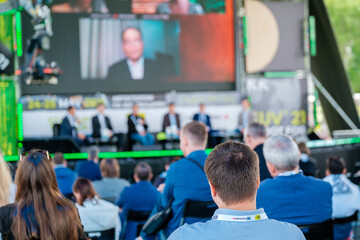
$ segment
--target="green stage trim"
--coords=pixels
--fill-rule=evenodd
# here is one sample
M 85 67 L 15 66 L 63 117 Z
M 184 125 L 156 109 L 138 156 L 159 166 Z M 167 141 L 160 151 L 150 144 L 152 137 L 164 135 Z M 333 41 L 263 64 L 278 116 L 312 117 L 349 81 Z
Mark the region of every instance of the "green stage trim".
M 265 72 L 264 75 L 264 77 L 269 78 L 293 78 L 297 76 L 297 72 Z
M 149 158 L 164 157 L 168 157 L 183 156 L 182 150 L 155 150 L 153 151 L 143 151 L 121 152 L 107 152 L 99 153 L 99 158 L 103 159 L 104 158 Z M 324 140 L 311 141 L 306 144 L 310 148 L 331 147 L 335 146 L 360 143 L 360 138 L 350 138 L 346 139 Z M 87 159 L 88 155 L 87 153 L 65 153 L 64 158 L 68 160 L 78 160 Z M 6 156 L 4 157 L 6 161 L 19 161 L 19 156 L 15 155 L 13 156 Z M 206 153 L 209 154 L 213 149 L 206 149 Z

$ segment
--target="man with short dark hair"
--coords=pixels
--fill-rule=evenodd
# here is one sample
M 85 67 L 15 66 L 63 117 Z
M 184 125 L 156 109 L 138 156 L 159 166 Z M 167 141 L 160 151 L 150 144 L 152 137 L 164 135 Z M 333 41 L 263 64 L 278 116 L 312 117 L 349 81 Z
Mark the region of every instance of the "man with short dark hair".
M 66 114 L 62 121 L 60 125 L 60 129 L 59 136 L 68 136 L 72 138 L 80 145 L 87 144 L 88 142 L 85 135 L 81 133 L 78 133 L 77 128 L 80 122 L 80 120 L 79 119 L 75 117 L 76 109 L 74 106 L 68 106 Z
M 54 169 L 60 192 L 65 196 L 72 194 L 72 186 L 75 181 L 77 177 L 77 174 L 67 167 L 67 162 L 64 157 L 62 153 L 55 153 L 53 160 L 54 165 Z
M 244 135 L 244 141 L 250 148 L 256 152 L 259 158 L 260 174 L 260 181 L 263 181 L 264 179 L 271 178 L 271 176 L 267 167 L 263 153 L 263 149 L 264 143 L 266 139 L 266 129 L 264 125 L 259 123 L 253 122 L 255 123 L 251 123 L 245 128 Z
M 257 206 L 264 208 L 269 218 L 300 225 L 320 223 L 331 219 L 332 213 L 332 189 L 330 184 L 319 179 L 305 176 L 299 169 L 299 164 L 300 152 L 296 143 L 289 136 L 283 135 L 275 135 L 266 140 L 264 146 L 264 155 L 269 171 L 273 178 L 262 181 L 258 190 L 257 199 Z
M 277 240 L 288 239 L 299 240 L 305 239 L 301 231 L 294 225 L 273 220 L 268 219 L 266 214 L 263 209 L 256 209 L 256 193 L 260 182 L 259 177 L 259 169 L 258 158 L 255 152 L 245 145 L 238 142 L 228 142 L 219 145 L 212 151 L 206 160 L 205 167 L 206 175 L 209 181 L 212 197 L 219 208 L 214 214 L 212 220 L 205 223 L 197 223 L 190 225 L 185 225 L 176 230 L 170 237 L 169 240 L 192 239 L 225 239 L 229 240 L 234 239 L 262 239 Z
M 254 122 L 255 118 L 254 112 L 251 109 L 251 104 L 248 96 L 243 96 L 241 99 L 242 110 L 239 117 L 238 123 L 238 127 L 242 134 L 243 133 L 244 133 L 245 128 L 251 123 Z
M 123 90 L 145 90 L 154 85 L 154 83 L 161 81 L 168 69 L 160 69 L 160 65 L 158 61 L 149 59 L 144 56 L 144 43 L 142 34 L 139 28 L 135 27 L 127 27 L 122 31 L 121 36 L 121 46 L 126 58 L 112 65 L 109 69 L 108 75 L 108 79 L 118 79 L 118 80 L 123 88 Z
M 151 211 L 154 207 L 160 195 L 160 194 L 156 189 L 150 182 L 153 176 L 152 169 L 150 165 L 144 162 L 139 162 L 141 163 L 137 164 L 134 170 L 134 179 L 136 183 L 130 186 L 125 188 L 120 195 L 115 204 L 119 206 L 122 210 L 120 216 L 123 223 L 129 210 L 140 211 Z M 135 239 L 137 231 L 137 224 L 129 222 L 126 228 L 125 233 L 125 239 Z
M 185 158 L 179 160 L 171 165 L 166 177 L 161 203 L 162 207 L 166 207 L 173 198 L 172 207 L 173 215 L 164 230 L 165 235 L 168 236 L 180 225 L 180 220 L 182 216 L 185 200 L 206 201 L 212 201 L 209 185 L 203 168 L 207 156 L 205 149 L 207 142 L 207 132 L 206 127 L 203 123 L 196 121 L 192 121 L 183 127 L 180 132 L 180 146 Z M 205 221 L 208 219 L 190 218 L 186 218 L 185 223 L 192 223 L 201 221 Z M 141 237 L 145 237 L 144 232 Z
M 175 102 L 174 104 L 173 102 L 168 105 L 169 110 L 167 114 L 165 114 L 163 120 L 162 131 L 165 132 L 168 138 L 174 138 L 178 139 L 179 135 L 180 127 L 180 118 L 179 114 L 175 112 Z
M 113 135 L 113 130 L 109 117 L 108 117 L 104 114 L 105 112 L 106 107 L 104 103 L 99 103 L 96 108 L 97 109 L 97 113 L 92 119 L 92 128 L 93 132 L 92 134 L 93 138 L 99 138 L 97 139 L 105 138 L 109 140 Z
M 326 162 L 326 176 L 323 180 L 331 184 L 333 192 L 332 203 L 333 214 L 332 215 L 333 218 L 344 218 L 353 215 L 355 211 L 360 210 L 360 194 L 359 187 L 351 182 L 345 175 L 347 170 L 345 162 L 342 157 L 329 157 Z M 334 224 L 334 239 L 337 240 L 349 239 L 352 228 L 351 223 L 347 223 L 343 224 Z
M 103 179 L 102 178 L 100 168 L 98 163 L 99 159 L 98 155 L 99 153 L 99 148 L 95 146 L 92 146 L 88 151 L 88 159 L 84 161 L 81 161 L 77 162 L 75 170 L 77 173 L 79 177 L 86 178 L 92 181 L 99 180 Z
M 199 113 L 197 113 L 193 116 L 193 120 L 201 122 L 205 124 L 207 128 L 207 130 L 209 133 L 212 129 L 211 124 L 210 117 L 209 115 L 205 113 L 205 105 L 204 103 L 200 103 L 199 106 Z

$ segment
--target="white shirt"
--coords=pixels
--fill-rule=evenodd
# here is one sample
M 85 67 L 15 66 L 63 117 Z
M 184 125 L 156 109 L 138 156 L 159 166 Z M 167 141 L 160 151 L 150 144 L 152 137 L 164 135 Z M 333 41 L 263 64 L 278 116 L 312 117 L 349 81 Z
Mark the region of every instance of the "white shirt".
M 119 209 L 116 205 L 101 199 L 95 198 L 91 200 L 86 199 L 83 204 L 83 206 L 76 204 L 80 217 L 82 223 L 84 227 L 84 231 L 87 232 L 108 230 L 114 228 L 115 228 L 115 232 L 116 236 L 115 240 L 118 240 L 121 229 L 121 225 L 119 217 Z
M 133 80 L 140 80 L 144 78 L 144 59 L 145 58 L 141 57 L 140 58 L 136 63 L 132 63 L 134 62 L 128 59 L 127 58 L 127 63 L 129 67 L 130 73 Z
M 351 182 L 345 175 L 341 174 L 333 174 L 335 175 L 330 175 L 324 178 L 323 180 L 330 183 L 333 189 L 333 195 L 332 199 L 333 209 L 333 218 L 341 218 L 351 216 L 356 210 L 360 210 L 360 194 L 359 187 Z

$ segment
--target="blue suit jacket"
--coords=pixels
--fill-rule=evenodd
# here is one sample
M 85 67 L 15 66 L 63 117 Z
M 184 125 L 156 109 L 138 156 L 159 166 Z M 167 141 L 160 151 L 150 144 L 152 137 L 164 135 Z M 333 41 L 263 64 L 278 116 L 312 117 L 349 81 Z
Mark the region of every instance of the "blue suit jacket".
M 270 219 L 274 219 L 299 225 L 306 224 L 320 223 L 329 219 L 332 217 L 332 189 L 330 184 L 324 181 L 310 177 L 305 176 L 301 173 L 289 176 L 278 176 L 272 179 L 267 179 L 261 182 L 257 195 L 257 208 L 264 208 L 265 211 Z
M 187 159 L 182 159 L 174 163 L 173 163 L 168 171 L 165 182 L 165 186 L 162 197 L 162 204 L 164 208 L 173 196 L 174 198 L 172 205 L 173 216 L 165 229 L 165 234 L 168 236 L 179 226 L 182 212 L 184 205 L 184 201 L 187 199 L 201 201 L 212 201 L 209 184 L 204 171 L 199 168 L 196 164 Z M 193 159 L 203 166 L 204 166 L 207 155 L 204 151 L 194 151 L 186 157 Z M 199 219 L 187 219 L 185 222 L 190 224 L 199 221 Z
M 206 123 L 204 123 L 205 125 L 209 127 L 210 131 L 211 130 L 211 126 L 210 117 L 209 115 L 205 114 L 206 118 Z M 194 121 L 199 121 L 200 115 L 200 113 L 198 113 L 194 115 L 193 118 Z
M 72 192 L 72 187 L 77 177 L 77 174 L 68 168 L 67 168 L 64 166 L 60 165 L 56 165 L 54 169 L 60 192 L 64 195 L 71 194 Z
M 67 117 L 64 117 L 64 118 L 61 123 L 60 127 L 60 131 L 59 135 L 62 136 L 68 136 L 73 137 L 72 132 L 72 131 L 74 127 L 71 126 L 69 121 Z M 76 128 L 75 129 L 76 131 Z
M 87 178 L 88 179 L 92 181 L 97 180 L 101 180 L 102 178 L 102 177 L 99 165 L 96 163 L 90 160 L 84 160 L 86 161 L 81 161 L 77 162 L 75 170 L 77 173 L 79 177 Z
M 151 211 L 154 207 L 160 195 L 160 194 L 157 190 L 150 182 L 146 181 L 140 181 L 140 182 L 133 184 L 129 187 L 126 187 L 115 202 L 116 205 L 123 209 L 120 215 L 121 220 L 123 223 L 129 210 L 140 211 Z M 135 239 L 137 231 L 136 223 L 132 222 L 128 222 L 125 231 L 125 240 Z

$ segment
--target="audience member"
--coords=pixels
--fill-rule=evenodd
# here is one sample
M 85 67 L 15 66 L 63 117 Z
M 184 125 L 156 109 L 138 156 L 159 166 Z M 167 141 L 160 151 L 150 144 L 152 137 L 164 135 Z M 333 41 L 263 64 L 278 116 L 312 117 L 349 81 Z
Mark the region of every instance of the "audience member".
M 162 207 L 167 206 L 169 201 L 173 200 L 172 205 L 172 209 L 173 213 L 171 218 L 164 230 L 165 235 L 169 236 L 175 229 L 179 227 L 185 201 L 189 199 L 197 201 L 212 201 L 209 184 L 203 169 L 207 155 L 205 152 L 205 147 L 207 143 L 207 135 L 206 127 L 203 123 L 196 121 L 192 121 L 183 127 L 180 132 L 180 148 L 185 156 L 186 157 L 172 164 L 167 174 L 165 182 L 165 187 L 162 196 L 161 203 Z M 208 219 L 188 218 L 184 221 L 189 224 L 201 221 L 205 221 Z M 143 238 L 147 238 L 146 234 L 142 233 Z M 157 210 L 162 210 L 158 208 Z
M 78 176 L 79 177 L 86 178 L 92 181 L 99 180 L 103 179 L 102 178 L 100 168 L 98 164 L 99 159 L 98 156 L 99 152 L 99 148 L 94 146 L 92 146 L 88 151 L 88 159 L 84 161 L 81 161 L 77 162 L 75 170 L 77 172 Z
M 0 207 L 5 205 L 9 203 L 13 203 L 15 199 L 16 190 L 16 186 L 13 182 L 10 171 L 9 167 L 3 158 L 2 154 L 0 152 Z
M 348 217 L 354 214 L 356 210 L 360 210 L 360 196 L 359 187 L 351 182 L 346 176 L 346 165 L 343 158 L 339 157 L 330 157 L 326 162 L 326 176 L 323 180 L 331 184 L 333 190 L 332 205 L 333 212 L 332 217 L 337 218 L 341 218 Z M 350 235 L 352 227 L 350 222 L 343 224 L 334 224 L 334 240 L 339 240 L 350 239 Z
M 306 143 L 302 142 L 298 144 L 298 146 L 301 154 L 300 157 L 299 166 L 305 176 L 316 176 L 316 166 L 314 162 L 316 162 L 316 159 L 312 158 L 310 155 L 310 150 L 306 145 Z
M 185 225 L 176 230 L 170 237 L 169 240 L 192 239 L 225 239 L 229 240 L 234 239 L 266 239 L 270 240 L 291 239 L 296 240 L 305 239 L 301 231 L 295 226 L 291 224 L 269 219 L 263 209 L 256 209 L 256 193 L 260 183 L 259 174 L 259 161 L 256 153 L 247 146 L 238 142 L 228 142 L 219 145 L 212 151 L 206 160 L 205 166 L 205 170 L 210 186 L 212 197 L 219 208 L 214 214 L 213 219 L 204 223 L 197 223 L 190 225 Z
M 299 225 L 319 223 L 323 222 L 331 218 L 332 214 L 332 190 L 330 184 L 321 180 L 309 177 L 303 175 L 298 166 L 300 154 L 298 147 L 294 141 L 289 137 L 284 135 L 275 135 L 265 141 L 264 148 L 264 155 L 270 173 L 274 179 L 267 179 L 260 184 L 257 196 L 257 206 L 264 209 L 270 218 Z
M 255 118 L 254 112 L 251 109 L 251 105 L 247 95 L 241 98 L 242 111 L 239 116 L 238 127 L 242 134 L 243 133 L 245 129 L 250 123 L 254 122 Z
M 122 209 L 121 214 L 121 218 L 122 222 L 125 220 L 129 210 L 138 211 L 151 211 L 154 207 L 160 195 L 160 194 L 156 189 L 150 182 L 153 176 L 151 166 L 146 163 L 142 162 L 137 164 L 134 171 L 134 179 L 136 183 L 131 185 L 130 187 L 126 187 L 116 201 L 116 205 L 117 205 Z M 137 234 L 137 230 L 135 222 L 129 221 L 125 230 L 125 240 L 135 239 Z
M 118 215 L 119 209 L 118 207 L 111 203 L 100 199 L 94 189 L 90 180 L 83 178 L 78 178 L 73 186 L 73 192 L 76 199 L 76 206 L 79 212 L 80 218 L 82 223 L 84 227 L 84 231 L 87 232 L 102 231 L 109 230 L 115 228 L 115 240 L 119 239 L 121 228 L 120 220 Z
M 163 120 L 162 131 L 165 132 L 168 138 L 179 138 L 180 124 L 180 116 L 175 111 L 175 103 L 171 103 L 167 106 L 169 107 L 169 112 L 165 115 Z
M 212 129 L 211 124 L 210 117 L 209 115 L 205 113 L 205 105 L 204 103 L 200 103 L 199 108 L 200 112 L 195 114 L 193 117 L 194 122 L 195 121 L 198 121 L 204 123 L 206 126 L 207 131 L 210 132 Z
M 167 173 L 169 169 L 171 164 L 181 159 L 180 157 L 173 157 L 175 158 L 168 159 L 164 167 L 165 169 L 165 171 L 159 174 L 155 179 L 153 184 L 156 188 L 160 186 L 159 185 L 164 183 L 167 175 Z
M 60 125 L 60 129 L 59 136 L 68 136 L 73 138 L 79 145 L 83 145 L 88 143 L 88 141 L 85 135 L 81 133 L 78 133 L 77 128 L 81 120 L 75 117 L 76 109 L 74 106 L 69 106 L 67 110 L 66 115 L 63 119 Z
M 86 239 L 82 227 L 78 213 L 75 206 L 69 201 L 63 197 L 59 191 L 53 166 L 48 152 L 40 150 L 32 150 L 26 155 L 21 156 L 15 178 L 15 182 L 18 187 L 15 200 L 16 203 L 7 205 L 0 208 L 0 231 L 2 234 L 2 239 L 69 239 L 73 240 L 78 239 Z
M 100 163 L 100 167 L 102 176 L 102 180 L 98 180 L 93 182 L 94 188 L 101 198 L 107 200 L 114 203 L 116 199 L 121 193 L 125 187 L 130 186 L 130 184 L 127 180 L 120 178 L 120 167 L 118 161 L 115 159 L 103 159 Z
M 146 123 L 144 119 L 140 116 L 139 115 L 138 110 L 139 112 L 139 105 L 135 103 L 132 108 L 132 114 L 129 114 L 127 124 L 128 122 L 128 135 L 129 133 L 131 139 L 142 144 L 143 145 L 153 145 L 154 143 L 154 136 L 147 132 L 148 125 Z
M 169 14 L 167 15 L 174 14 L 178 14 L 182 15 L 184 14 L 199 15 L 204 14 L 204 11 L 201 5 L 197 3 L 190 2 L 189 0 L 171 0 L 168 2 L 163 2 L 158 5 L 156 9 L 156 14 Z
M 254 123 L 249 124 L 245 129 L 244 134 L 244 141 L 250 148 L 256 152 L 259 158 L 260 170 L 260 181 L 262 181 L 268 178 L 272 178 L 267 167 L 263 152 L 263 149 L 264 143 L 266 139 L 266 130 L 265 126 L 259 123 L 254 122 Z
M 72 194 L 72 186 L 75 181 L 77 177 L 77 174 L 67 167 L 67 162 L 64 158 L 62 153 L 55 153 L 53 160 L 54 165 L 54 169 L 56 177 L 56 178 L 60 192 L 65 196 L 73 195 Z

